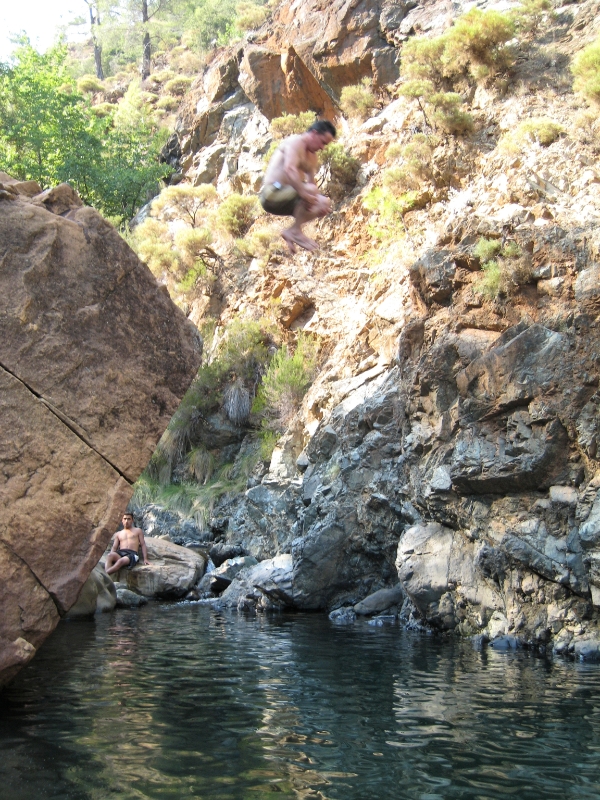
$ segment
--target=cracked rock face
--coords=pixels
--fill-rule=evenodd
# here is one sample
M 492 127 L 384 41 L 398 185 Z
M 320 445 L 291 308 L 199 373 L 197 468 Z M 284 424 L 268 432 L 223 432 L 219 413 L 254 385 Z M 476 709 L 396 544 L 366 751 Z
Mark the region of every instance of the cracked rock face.
M 131 494 L 131 485 L 146 465 L 157 442 L 194 375 L 201 358 L 201 338 L 113 228 L 93 210 L 84 206 L 70 187 L 63 185 L 43 193 L 29 182 L 21 184 L 1 173 L 0 215 L 0 512 L 0 685 L 8 681 L 33 654 L 75 600 L 111 536 Z

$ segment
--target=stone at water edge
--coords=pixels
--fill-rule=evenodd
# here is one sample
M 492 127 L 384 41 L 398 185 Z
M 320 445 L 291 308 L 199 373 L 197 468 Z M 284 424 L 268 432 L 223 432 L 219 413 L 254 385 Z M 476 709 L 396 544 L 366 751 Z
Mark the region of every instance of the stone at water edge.
M 85 583 L 76 602 L 66 614 L 66 618 L 79 618 L 113 610 L 117 603 L 117 592 L 110 578 L 101 567 L 96 566 Z
M 147 463 L 163 431 L 194 376 L 201 359 L 201 341 L 198 334 L 119 235 L 95 210 L 84 207 L 71 187 L 64 185 L 31 197 L 33 189 L 2 175 L 0 206 L 0 439 L 0 685 L 6 684 L 29 659 L 75 601 L 131 498 L 131 485 Z
M 205 570 L 207 559 L 203 554 L 161 539 L 145 537 L 150 565 L 146 567 L 141 561 L 132 569 L 121 569 L 118 574 L 121 582 L 126 582 L 129 589 L 145 597 L 168 598 L 182 598 L 201 578 Z

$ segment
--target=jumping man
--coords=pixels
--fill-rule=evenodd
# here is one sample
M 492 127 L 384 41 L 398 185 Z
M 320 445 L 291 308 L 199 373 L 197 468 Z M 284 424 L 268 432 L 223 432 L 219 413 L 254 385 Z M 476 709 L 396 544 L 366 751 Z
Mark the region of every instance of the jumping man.
M 267 212 L 280 216 L 294 216 L 294 224 L 282 232 L 282 236 L 286 242 L 291 253 L 295 253 L 297 245 L 311 252 L 319 248 L 317 243 L 305 235 L 302 230 L 304 224 L 319 217 L 323 217 L 331 212 L 331 200 L 320 193 L 313 179 L 318 168 L 317 153 L 328 145 L 336 137 L 336 130 L 331 122 L 324 120 L 313 123 L 303 134 L 289 137 L 283 140 L 273 155 L 266 170 L 260 196 L 261 205 Z

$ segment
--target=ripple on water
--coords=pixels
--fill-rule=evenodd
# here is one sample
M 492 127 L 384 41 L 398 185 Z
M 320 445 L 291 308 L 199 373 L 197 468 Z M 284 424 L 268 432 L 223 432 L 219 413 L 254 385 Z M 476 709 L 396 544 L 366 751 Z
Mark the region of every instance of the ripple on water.
M 467 643 L 411 634 L 392 626 L 333 627 L 325 617 L 308 615 L 249 617 L 216 613 L 204 606 L 178 603 L 115 613 L 89 621 L 62 623 L 35 660 L 0 699 L 0 800 L 139 800 L 255 800 L 273 796 L 324 800 L 493 798 L 597 800 L 600 795 L 600 692 L 597 667 L 543 659 L 519 652 L 474 651 Z

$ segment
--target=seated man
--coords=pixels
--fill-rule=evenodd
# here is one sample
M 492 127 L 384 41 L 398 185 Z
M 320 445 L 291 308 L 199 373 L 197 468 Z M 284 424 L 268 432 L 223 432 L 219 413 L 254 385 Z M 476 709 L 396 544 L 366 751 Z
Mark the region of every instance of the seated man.
M 290 251 L 295 254 L 297 245 L 311 252 L 318 249 L 318 244 L 303 233 L 302 226 L 313 219 L 325 216 L 331 212 L 331 200 L 320 193 L 314 181 L 314 177 L 318 167 L 317 152 L 325 148 L 336 137 L 336 130 L 331 122 L 324 120 L 313 123 L 304 134 L 289 137 L 283 140 L 273 155 L 268 165 L 260 195 L 261 204 L 267 212 L 281 216 L 293 216 L 295 221 L 292 226 L 282 232 L 282 236 L 286 242 Z
M 123 529 L 118 531 L 114 535 L 112 548 L 106 559 L 105 568 L 106 573 L 110 575 L 125 567 L 132 569 L 139 560 L 138 549 L 141 547 L 144 564 L 149 565 L 146 546 L 142 529 L 133 526 L 133 515 L 127 511 L 122 517 Z

